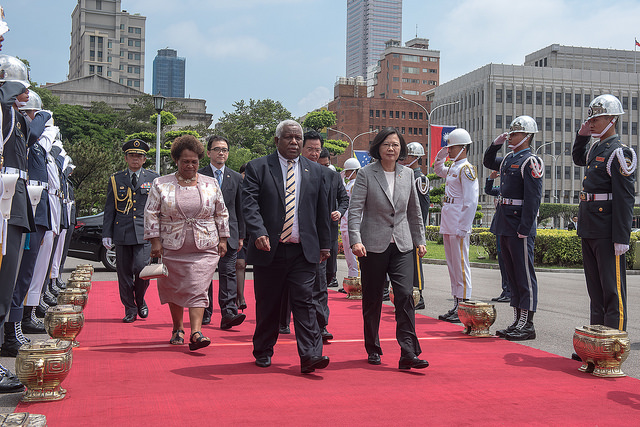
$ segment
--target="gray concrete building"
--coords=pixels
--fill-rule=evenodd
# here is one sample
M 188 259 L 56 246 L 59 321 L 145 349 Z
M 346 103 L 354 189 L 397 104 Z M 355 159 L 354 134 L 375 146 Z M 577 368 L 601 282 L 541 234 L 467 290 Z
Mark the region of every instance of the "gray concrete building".
M 497 136 L 508 129 L 513 118 L 525 114 L 535 118 L 540 132 L 535 137 L 534 148 L 545 162 L 543 202 L 577 204 L 583 176 L 583 169 L 574 165 L 571 156 L 571 148 L 576 132 L 586 118 L 588 103 L 599 94 L 611 93 L 621 100 L 625 113 L 620 117 L 617 127 L 622 142 L 639 151 L 638 123 L 640 119 L 637 100 L 640 95 L 640 75 L 634 72 L 635 62 L 640 56 L 633 51 L 572 47 L 554 44 L 526 56 L 524 65 L 489 64 L 427 91 L 427 100 L 432 102 L 432 108 L 445 103 L 459 101 L 457 105 L 442 107 L 438 124 L 456 125 L 469 131 L 474 142 L 471 148 L 469 159 L 477 167 L 481 186 L 490 172 L 481 165 L 484 148 Z M 484 224 L 491 220 L 493 208 L 492 197 L 481 194 L 480 201 L 485 212 Z M 640 188 L 640 180 L 636 184 L 636 193 Z
M 140 91 L 144 91 L 145 37 L 145 24 L 146 18 L 137 13 L 131 14 L 121 8 L 121 0 L 79 0 L 72 13 L 72 24 L 68 80 L 79 78 L 95 74 Z

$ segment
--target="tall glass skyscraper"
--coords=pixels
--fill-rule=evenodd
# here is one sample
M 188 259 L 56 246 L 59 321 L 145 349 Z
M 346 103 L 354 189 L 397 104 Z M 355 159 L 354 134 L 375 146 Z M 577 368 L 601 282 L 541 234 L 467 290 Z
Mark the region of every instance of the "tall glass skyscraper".
M 167 48 L 159 50 L 153 62 L 153 78 L 152 95 L 161 94 L 166 97 L 184 98 L 185 92 L 185 58 L 177 57 L 177 50 Z
M 347 0 L 347 27 L 346 50 L 346 77 L 367 76 L 367 67 L 376 64 L 385 49 L 385 43 L 390 39 L 402 40 L 402 0 Z

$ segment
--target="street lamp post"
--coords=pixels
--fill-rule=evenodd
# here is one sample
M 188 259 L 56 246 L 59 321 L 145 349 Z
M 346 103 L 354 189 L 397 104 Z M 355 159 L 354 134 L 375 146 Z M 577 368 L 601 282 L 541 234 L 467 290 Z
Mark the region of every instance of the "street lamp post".
M 459 104 L 460 102 L 459 100 L 439 105 L 434 108 L 429 112 L 424 106 L 417 102 L 413 100 L 406 98 L 402 96 L 397 96 L 399 98 L 412 103 L 420 107 L 425 111 L 428 123 L 429 131 L 428 129 L 429 135 L 427 146 L 427 154 L 428 158 L 427 163 L 427 168 L 431 167 L 430 166 L 430 152 L 432 135 L 431 128 L 432 124 L 431 123 L 431 117 L 435 111 L 441 108 L 446 106 Z
M 355 157 L 354 152 L 354 144 L 358 137 L 368 134 L 373 133 L 377 133 L 378 131 L 377 129 L 370 131 L 364 132 L 357 135 L 352 139 L 349 135 L 339 130 L 327 127 L 327 130 L 330 130 L 336 132 L 345 136 L 348 138 L 351 146 L 351 157 Z
M 153 96 L 154 106 L 157 113 L 157 123 L 156 146 L 156 173 L 160 174 L 160 162 L 161 140 L 161 113 L 164 108 L 166 98 L 160 94 Z

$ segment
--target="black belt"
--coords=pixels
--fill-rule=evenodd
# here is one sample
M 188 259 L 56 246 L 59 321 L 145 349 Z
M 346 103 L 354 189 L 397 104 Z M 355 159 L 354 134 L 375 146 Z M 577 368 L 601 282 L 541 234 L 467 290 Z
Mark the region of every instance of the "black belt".
M 581 191 L 579 195 L 581 201 L 589 202 L 590 201 L 602 201 L 613 200 L 613 196 L 612 193 L 586 193 L 588 192 Z

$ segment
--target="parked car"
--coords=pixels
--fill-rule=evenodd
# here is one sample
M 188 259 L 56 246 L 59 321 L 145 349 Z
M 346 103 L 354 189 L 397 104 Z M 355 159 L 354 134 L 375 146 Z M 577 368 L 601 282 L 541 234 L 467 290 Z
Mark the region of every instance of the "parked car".
M 114 250 L 107 250 L 102 244 L 102 229 L 104 212 L 94 215 L 81 217 L 77 218 L 77 223 L 72 234 L 68 255 L 74 257 L 87 260 L 101 262 L 108 271 L 116 271 L 116 256 Z

